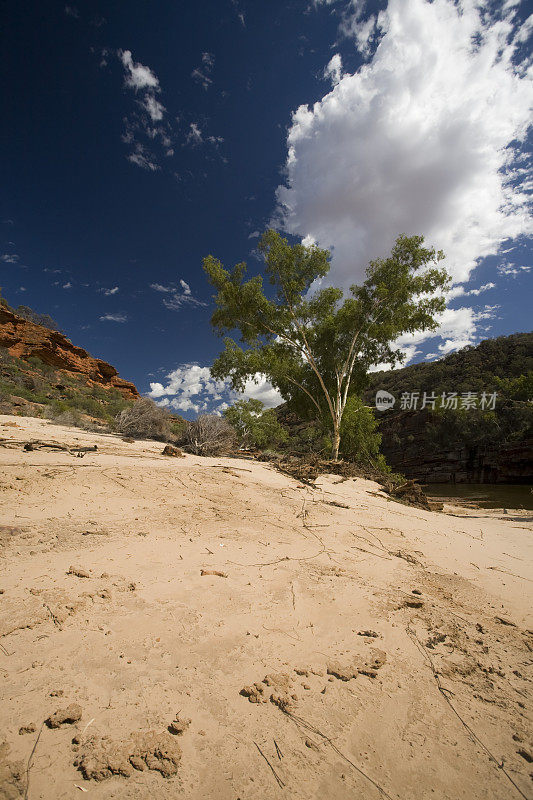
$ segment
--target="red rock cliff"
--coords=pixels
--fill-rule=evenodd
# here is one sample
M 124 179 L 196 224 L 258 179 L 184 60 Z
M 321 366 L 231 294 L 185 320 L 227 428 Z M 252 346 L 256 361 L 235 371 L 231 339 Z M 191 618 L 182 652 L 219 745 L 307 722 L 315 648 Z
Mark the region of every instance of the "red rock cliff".
M 18 316 L 3 306 L 0 306 L 0 346 L 7 348 L 11 355 L 23 359 L 33 356 L 39 357 L 42 361 L 56 369 L 74 373 L 84 376 L 90 381 L 111 388 L 116 388 L 128 399 L 138 399 L 139 394 L 134 384 L 120 378 L 116 369 L 105 361 L 93 357 L 82 348 L 74 345 L 61 333 L 30 322 Z

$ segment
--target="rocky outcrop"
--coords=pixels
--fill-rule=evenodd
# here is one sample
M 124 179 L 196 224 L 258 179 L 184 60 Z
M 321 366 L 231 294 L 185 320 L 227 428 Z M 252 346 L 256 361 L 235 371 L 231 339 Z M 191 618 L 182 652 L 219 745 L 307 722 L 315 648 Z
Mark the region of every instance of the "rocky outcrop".
M 433 420 L 429 411 L 387 413 L 381 417 L 379 430 L 382 435 L 381 450 L 392 469 L 423 483 L 500 483 L 505 484 L 528 483 L 533 479 L 533 440 L 527 439 L 517 442 L 503 442 L 493 446 L 466 447 L 455 441 L 443 442 L 436 439 Z
M 116 369 L 105 361 L 93 357 L 82 348 L 76 346 L 62 333 L 28 321 L 18 316 L 6 307 L 0 306 L 0 346 L 8 349 L 10 355 L 23 359 L 35 356 L 55 369 L 73 373 L 83 376 L 90 382 L 96 383 L 108 388 L 116 388 L 128 399 L 138 399 L 139 394 L 134 384 L 120 378 Z

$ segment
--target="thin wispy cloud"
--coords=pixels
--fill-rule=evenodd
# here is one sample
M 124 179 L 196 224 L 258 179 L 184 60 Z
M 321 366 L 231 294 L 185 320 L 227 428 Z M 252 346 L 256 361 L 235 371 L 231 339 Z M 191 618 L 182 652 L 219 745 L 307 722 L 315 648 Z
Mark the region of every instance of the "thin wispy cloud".
M 212 83 L 211 73 L 212 73 L 215 61 L 214 55 L 208 52 L 204 52 L 202 55 L 202 61 L 201 66 L 195 68 L 191 74 L 191 77 L 205 89 L 203 90 L 208 90 Z
M 164 306 L 170 310 L 179 310 L 184 306 L 188 306 L 206 307 L 208 304 L 198 299 L 194 296 L 188 283 L 181 278 L 178 284 L 165 285 L 157 283 L 150 284 L 150 288 L 155 291 L 167 295 L 162 301 Z
M 118 323 L 125 323 L 128 319 L 126 314 L 122 313 L 109 313 L 99 317 L 99 321 L 108 321 Z
M 521 274 L 526 274 L 530 272 L 533 268 L 532 266 L 528 265 L 518 265 L 512 264 L 508 262 L 504 262 L 497 267 L 499 274 L 506 276 L 510 276 L 514 278 Z
M 20 259 L 19 255 L 15 254 L 4 253 L 0 258 L 1 261 L 5 263 L 16 264 L 19 260 Z
M 131 163 L 148 171 L 157 172 L 160 168 L 159 157 L 173 155 L 173 140 L 174 136 L 171 125 L 166 118 L 166 109 L 159 98 L 161 91 L 159 80 L 151 68 L 134 60 L 130 50 L 118 50 L 117 55 L 124 69 L 124 85 L 134 92 L 137 108 L 124 120 L 123 142 L 131 147 L 127 158 Z

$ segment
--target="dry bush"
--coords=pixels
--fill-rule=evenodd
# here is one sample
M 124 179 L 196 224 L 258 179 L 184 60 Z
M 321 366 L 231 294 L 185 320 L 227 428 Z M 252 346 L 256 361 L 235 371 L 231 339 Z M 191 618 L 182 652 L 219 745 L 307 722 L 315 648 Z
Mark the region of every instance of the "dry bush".
M 206 414 L 200 416 L 195 420 L 187 423 L 185 429 L 185 439 L 187 449 L 194 454 L 206 456 L 215 456 L 233 450 L 236 445 L 236 435 L 232 426 L 223 417 Z
M 116 418 L 117 430 L 123 435 L 138 438 L 167 440 L 171 434 L 170 425 L 171 421 L 168 412 L 158 406 L 151 399 L 145 398 L 137 401 L 130 407 L 121 411 Z

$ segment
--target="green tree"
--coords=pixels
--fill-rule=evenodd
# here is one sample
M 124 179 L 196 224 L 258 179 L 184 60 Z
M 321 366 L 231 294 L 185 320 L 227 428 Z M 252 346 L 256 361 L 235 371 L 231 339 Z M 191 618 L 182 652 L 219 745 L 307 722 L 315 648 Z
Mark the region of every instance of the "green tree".
M 264 257 L 266 278 L 272 289 L 266 294 L 261 274 L 245 280 L 246 265 L 243 261 L 229 271 L 211 254 L 204 259 L 204 269 L 216 292 L 216 307 L 211 322 L 220 335 L 238 330 L 240 344 L 228 335 L 225 339 L 225 348 L 213 365 L 214 378 L 229 378 L 234 389 L 242 392 L 246 381 L 264 374 L 290 403 L 313 408 L 321 418 L 327 417 L 332 439 L 332 458 L 338 459 L 342 419 L 348 397 L 362 389 L 370 365 L 382 362 L 396 363 L 402 359 L 401 352 L 392 345 L 399 335 L 420 330 L 430 330 L 436 327 L 435 315 L 446 307 L 442 292 L 450 281 L 445 271 L 437 266 L 444 254 L 424 247 L 422 236 L 399 236 L 389 257 L 370 262 L 365 282 L 360 286 L 353 285 L 347 298 L 340 288 L 330 287 L 309 292 L 315 283 L 326 276 L 330 267 L 330 252 L 317 246 L 291 245 L 274 230 L 268 230 L 261 238 L 259 248 Z
M 341 424 L 341 441 L 340 452 L 342 456 L 348 460 L 366 464 L 382 470 L 386 469 L 385 459 L 380 452 L 381 435 L 378 431 L 378 422 L 371 408 L 364 405 L 360 398 L 352 395 L 348 397 Z
M 288 440 L 288 433 L 279 422 L 275 413 L 272 409 L 264 410 L 264 405 L 260 400 L 252 398 L 248 400 L 241 399 L 222 413 L 236 431 L 241 444 L 254 446 L 260 448 L 273 447 Z

